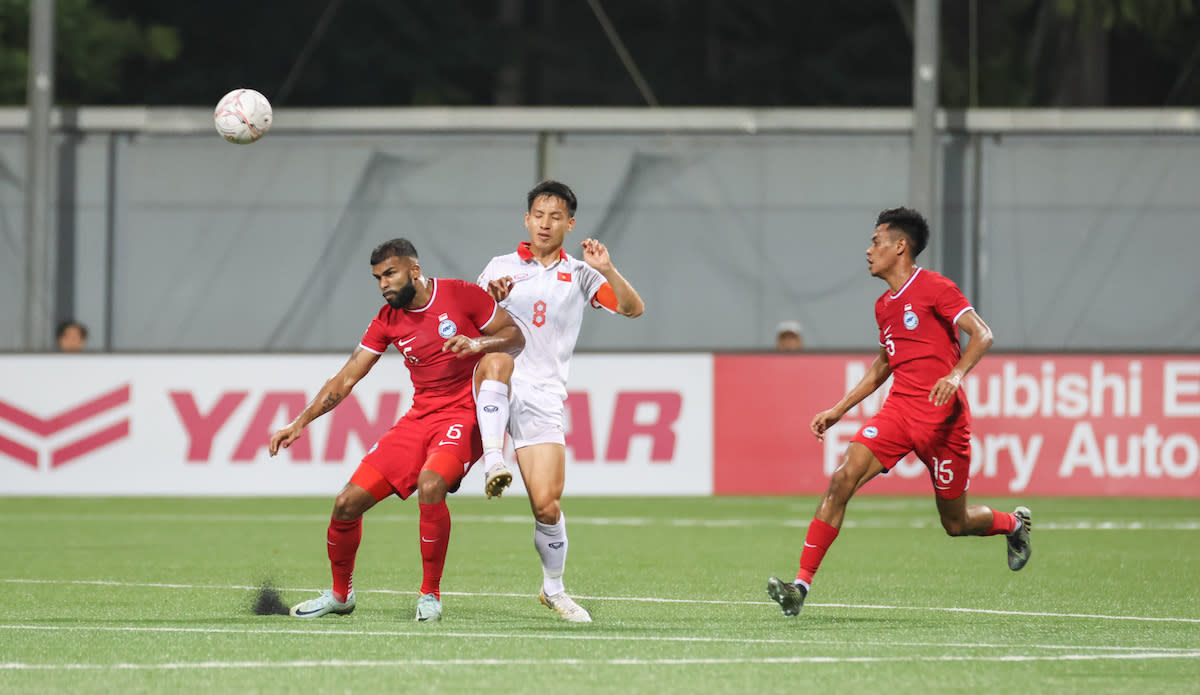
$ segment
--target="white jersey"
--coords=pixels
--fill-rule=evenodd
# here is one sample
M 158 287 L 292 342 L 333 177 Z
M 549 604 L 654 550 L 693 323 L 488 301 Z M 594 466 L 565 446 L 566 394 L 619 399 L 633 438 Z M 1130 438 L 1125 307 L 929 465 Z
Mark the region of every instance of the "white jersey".
M 510 275 L 514 283 L 509 295 L 500 303 L 520 326 L 525 337 L 525 347 L 515 361 L 513 382 L 536 387 L 556 394 L 563 400 L 567 395 L 566 386 L 570 361 L 581 327 L 584 310 L 588 305 L 616 313 L 596 301 L 596 295 L 607 282 L 601 272 L 560 250 L 559 260 L 545 267 L 531 255 L 528 242 L 523 242 L 516 252 L 493 258 L 479 275 L 478 284 L 485 289 L 490 281 Z

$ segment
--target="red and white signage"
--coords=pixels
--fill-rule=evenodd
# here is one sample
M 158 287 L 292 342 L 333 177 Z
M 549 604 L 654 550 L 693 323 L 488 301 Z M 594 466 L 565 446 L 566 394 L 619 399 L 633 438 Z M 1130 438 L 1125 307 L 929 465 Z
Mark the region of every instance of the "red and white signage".
M 972 372 L 964 382 L 973 414 L 971 493 L 991 495 L 1200 496 L 1200 356 L 1087 356 L 990 354 Z M 820 494 L 854 434 L 883 404 L 887 385 L 853 409 L 819 443 L 808 429 L 813 415 L 835 404 L 862 377 L 874 356 L 842 355 L 716 356 L 714 372 L 714 491 L 718 494 Z M 911 457 L 866 486 L 862 493 L 932 494 L 925 466 Z
M 712 357 L 708 355 L 579 355 L 572 362 L 568 385 L 566 442 L 568 459 L 566 481 L 567 493 L 579 495 L 708 495 L 712 493 Z
M 0 357 L 0 494 L 177 495 L 334 495 L 347 481 L 364 453 L 412 404 L 411 382 L 401 360 L 384 358 L 339 406 L 310 425 L 303 437 L 274 459 L 267 455 L 269 434 L 295 417 L 344 361 L 345 356 L 53 356 Z M 647 356 L 576 357 L 569 395 L 567 489 L 570 494 L 711 494 L 711 437 L 688 437 L 688 432 L 706 432 L 711 415 L 711 356 Z M 482 494 L 482 474 L 471 473 L 460 494 Z
M 0 356 L 0 495 L 334 495 L 348 479 L 365 451 L 411 404 L 411 386 L 401 360 L 384 358 L 341 405 L 311 424 L 303 438 L 274 459 L 266 451 L 269 434 L 299 413 L 346 356 Z M 854 409 L 818 443 L 807 428 L 813 414 L 834 404 L 865 372 L 873 356 L 844 354 L 690 355 L 580 355 L 573 361 L 567 406 L 567 493 L 578 495 L 820 494 L 854 433 L 883 405 L 886 386 Z M 1014 355 L 990 354 L 975 369 L 964 383 L 974 414 L 971 493 L 978 495 L 1071 495 L 1200 497 L 1200 355 Z M 909 458 L 869 484 L 861 494 L 933 494 L 922 463 Z M 481 495 L 482 474 L 472 471 L 459 494 Z M 522 494 L 519 475 L 512 494 Z

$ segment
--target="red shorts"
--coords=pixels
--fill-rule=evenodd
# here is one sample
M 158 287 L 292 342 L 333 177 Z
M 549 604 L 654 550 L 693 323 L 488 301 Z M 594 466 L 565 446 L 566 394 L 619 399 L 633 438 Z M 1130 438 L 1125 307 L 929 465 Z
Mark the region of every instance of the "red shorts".
M 925 401 L 910 402 L 892 398 L 887 399 L 882 409 L 861 428 L 852 440 L 866 446 L 889 472 L 906 454 L 914 451 L 927 468 L 937 497 L 945 499 L 955 499 L 964 493 L 969 485 L 971 415 L 964 396 L 961 392 L 954 401 L 939 407 Z
M 473 399 L 461 405 L 447 407 L 412 418 L 406 415 L 382 436 L 364 457 L 362 463 L 371 466 L 388 481 L 402 499 L 406 499 L 417 487 L 418 477 L 430 456 L 436 452 L 450 453 L 461 465 L 461 469 L 445 470 L 440 468 L 436 471 L 445 478 L 451 492 L 455 491 L 475 460 L 482 457 L 483 450 Z

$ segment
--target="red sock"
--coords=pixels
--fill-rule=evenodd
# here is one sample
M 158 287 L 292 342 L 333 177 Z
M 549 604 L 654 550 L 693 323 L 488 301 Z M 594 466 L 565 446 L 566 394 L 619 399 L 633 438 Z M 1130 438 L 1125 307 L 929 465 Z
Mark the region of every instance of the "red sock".
M 986 533 L 982 534 L 986 536 L 1002 534 L 1010 534 L 1017 528 L 1018 520 L 1015 514 L 991 510 L 993 515 L 991 525 Z
M 814 518 L 810 524 L 806 536 L 803 550 L 800 559 L 800 569 L 796 579 L 810 585 L 813 577 L 817 571 L 829 547 L 837 537 L 839 530 L 831 525 Z
M 420 591 L 422 595 L 432 593 L 440 599 L 440 585 L 447 553 L 451 526 L 451 520 L 447 505 L 443 501 L 436 504 L 419 504 L 420 512 L 419 528 L 420 536 L 420 548 L 423 570 L 423 579 Z
M 333 580 L 332 590 L 335 599 L 344 602 L 352 588 L 352 577 L 357 549 L 361 541 L 362 527 L 362 519 L 360 517 L 353 520 L 345 521 L 332 518 L 327 531 L 327 550 L 331 565 Z

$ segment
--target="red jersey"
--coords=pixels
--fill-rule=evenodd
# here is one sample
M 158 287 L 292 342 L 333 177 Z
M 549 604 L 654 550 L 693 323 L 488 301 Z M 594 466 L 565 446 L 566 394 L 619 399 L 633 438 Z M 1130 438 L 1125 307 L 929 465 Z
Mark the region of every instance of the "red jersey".
M 952 280 L 932 271 L 918 267 L 902 288 L 894 294 L 889 289 L 875 302 L 875 314 L 880 333 L 880 345 L 885 348 L 894 379 L 890 394 L 899 398 L 914 398 L 925 400 L 937 380 L 947 375 L 961 357 L 956 321 L 972 307 Z
M 459 279 L 434 279 L 432 283 L 432 297 L 425 306 L 417 309 L 395 309 L 386 304 L 371 322 L 360 343 L 361 348 L 381 355 L 392 343 L 403 353 L 415 392 L 411 415 L 418 416 L 435 410 L 444 405 L 461 402 L 472 397 L 472 375 L 481 355 L 458 357 L 454 353 L 441 351 L 445 341 L 455 335 L 464 335 L 471 338 L 479 337 L 482 329 L 496 316 L 497 304 L 486 292 L 477 286 Z

